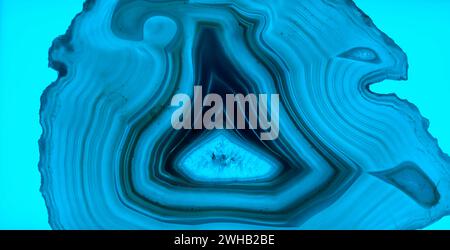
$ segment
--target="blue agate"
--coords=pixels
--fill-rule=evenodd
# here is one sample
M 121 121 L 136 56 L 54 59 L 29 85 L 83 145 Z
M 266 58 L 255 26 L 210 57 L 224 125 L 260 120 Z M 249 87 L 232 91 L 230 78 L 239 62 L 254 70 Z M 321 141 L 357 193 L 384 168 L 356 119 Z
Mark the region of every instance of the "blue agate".
M 271 1 L 236 0 L 211 1 L 87 0 L 82 12 L 75 17 L 66 34 L 55 39 L 49 53 L 49 63 L 60 75 L 42 94 L 40 115 L 43 132 L 40 142 L 40 169 L 42 176 L 42 191 L 49 213 L 51 226 L 55 229 L 411 229 L 422 228 L 448 214 L 450 205 L 450 160 L 428 131 L 428 123 L 414 105 L 393 95 L 371 93 L 369 86 L 387 79 L 406 80 L 408 67 L 407 56 L 397 44 L 379 29 L 351 0 L 293 0 Z M 279 135 L 276 140 L 265 141 L 260 139 L 261 129 L 173 129 L 170 119 L 175 109 L 169 102 L 178 92 L 193 97 L 193 86 L 201 86 L 205 95 L 213 93 L 223 98 L 228 94 L 276 94 L 280 95 L 279 120 Z

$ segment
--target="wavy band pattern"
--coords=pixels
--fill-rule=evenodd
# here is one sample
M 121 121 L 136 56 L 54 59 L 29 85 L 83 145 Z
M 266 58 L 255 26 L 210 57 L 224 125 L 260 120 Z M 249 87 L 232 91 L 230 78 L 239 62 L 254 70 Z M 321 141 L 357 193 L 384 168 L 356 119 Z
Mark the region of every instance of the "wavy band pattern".
M 141 0 L 88 0 L 65 34 L 55 40 L 49 54 L 50 66 L 59 72 L 59 78 L 42 94 L 41 121 L 43 132 L 40 142 L 41 157 L 39 167 L 43 177 L 42 192 L 49 210 L 51 226 L 56 229 L 268 229 L 277 228 L 312 229 L 404 229 L 421 228 L 449 213 L 449 157 L 440 150 L 435 139 L 428 132 L 428 123 L 413 105 L 392 95 L 380 95 L 369 91 L 369 85 L 388 79 L 403 80 L 407 78 L 407 58 L 404 52 L 349 0 L 291 0 L 269 1 L 237 0 L 159 1 Z M 169 101 L 177 93 L 193 94 L 193 85 L 201 85 L 205 93 L 216 93 L 223 97 L 229 93 L 263 93 L 280 95 L 280 136 L 274 141 L 262 141 L 258 130 L 174 130 L 169 120 L 174 110 Z

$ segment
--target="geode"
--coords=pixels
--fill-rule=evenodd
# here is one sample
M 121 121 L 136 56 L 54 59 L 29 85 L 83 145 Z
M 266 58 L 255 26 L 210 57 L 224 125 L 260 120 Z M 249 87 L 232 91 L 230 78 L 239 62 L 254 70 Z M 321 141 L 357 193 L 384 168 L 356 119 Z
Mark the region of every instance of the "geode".
M 51 226 L 55 229 L 267 229 L 281 228 L 302 229 L 406 229 L 421 228 L 449 213 L 449 157 L 440 150 L 435 139 L 428 132 L 428 123 L 414 105 L 393 95 L 382 95 L 371 92 L 368 86 L 386 79 L 403 80 L 407 78 L 407 58 L 404 52 L 349 0 L 290 0 L 268 1 L 236 0 L 162 1 L 140 0 L 99 0 L 86 2 L 83 11 L 75 17 L 66 34 L 56 39 L 49 53 L 50 66 L 60 74 L 42 95 L 40 116 L 43 132 L 40 142 L 40 169 L 43 179 L 41 190 L 48 208 Z M 248 129 L 174 129 L 171 125 L 171 116 L 175 109 L 170 103 L 172 97 L 179 93 L 193 94 L 193 86 L 202 86 L 204 94 L 215 93 L 221 96 L 231 93 L 279 94 L 279 137 L 275 140 L 261 140 L 260 131 Z

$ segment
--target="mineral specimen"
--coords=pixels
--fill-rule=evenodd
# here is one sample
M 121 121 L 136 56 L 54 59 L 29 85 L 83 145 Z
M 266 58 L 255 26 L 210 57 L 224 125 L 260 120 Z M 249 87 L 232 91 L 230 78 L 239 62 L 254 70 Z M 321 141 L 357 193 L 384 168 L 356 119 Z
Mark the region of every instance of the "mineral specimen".
M 74 20 L 67 33 L 55 40 L 49 54 L 50 66 L 59 72 L 59 78 L 48 87 L 42 96 L 41 121 L 43 132 L 40 142 L 41 159 L 39 165 L 43 177 L 42 190 L 50 216 L 50 225 L 56 229 L 251 229 L 260 228 L 329 229 L 404 229 L 421 228 L 449 213 L 449 157 L 440 150 L 435 139 L 427 132 L 428 125 L 415 106 L 392 95 L 380 95 L 369 91 L 369 85 L 386 79 L 403 80 L 407 78 L 407 59 L 404 52 L 349 0 L 286 0 L 268 1 L 234 0 L 155 1 L 145 0 L 93 0 L 85 2 L 84 10 Z M 172 97 L 181 92 L 191 96 L 195 85 L 202 86 L 204 94 L 215 93 L 223 98 L 227 94 L 279 94 L 279 137 L 274 140 L 260 140 L 261 130 L 175 129 L 171 126 L 171 117 L 176 108 L 170 105 Z

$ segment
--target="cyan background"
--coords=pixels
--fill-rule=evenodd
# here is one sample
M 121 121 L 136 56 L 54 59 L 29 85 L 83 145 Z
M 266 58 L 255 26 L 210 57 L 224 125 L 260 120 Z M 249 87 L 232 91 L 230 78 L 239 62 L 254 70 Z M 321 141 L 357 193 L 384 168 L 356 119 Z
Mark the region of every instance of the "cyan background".
M 37 166 L 39 158 L 38 141 L 41 131 L 39 123 L 40 96 L 45 87 L 56 78 L 56 73 L 47 67 L 47 52 L 54 38 L 64 33 L 72 18 L 81 10 L 83 0 L 0 0 L 0 229 L 49 229 L 47 213 L 44 201 L 39 191 L 41 178 Z M 450 152 L 450 75 L 450 0 L 355 0 L 356 4 L 372 18 L 377 26 L 397 42 L 409 56 L 409 80 L 405 82 L 385 81 L 372 87 L 374 91 L 382 93 L 394 92 L 400 97 L 417 105 L 424 116 L 430 120 L 430 132 L 439 139 L 439 144 L 446 153 Z M 429 229 L 450 229 L 450 217 L 446 217 L 429 227 Z

